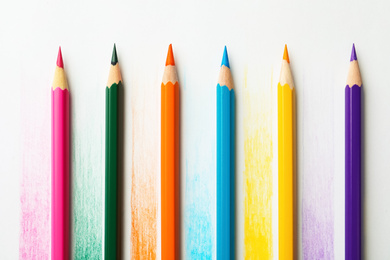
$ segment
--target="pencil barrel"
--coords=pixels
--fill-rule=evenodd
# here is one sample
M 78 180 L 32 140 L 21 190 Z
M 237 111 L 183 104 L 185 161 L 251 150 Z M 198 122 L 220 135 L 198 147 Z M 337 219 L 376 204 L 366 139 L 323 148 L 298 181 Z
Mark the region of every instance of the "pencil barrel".
M 235 98 L 234 89 L 230 90 L 225 86 L 221 87 L 218 83 L 216 91 L 217 93 L 217 259 L 234 259 L 235 250 L 234 241 L 235 218 L 234 215 L 235 196 L 234 191 L 235 184 L 234 167 L 234 145 L 235 123 Z
M 361 87 L 355 85 L 351 87 L 346 86 L 345 93 L 345 260 L 357 260 L 361 259 Z
M 278 187 L 279 223 L 279 255 L 280 259 L 294 259 L 294 200 L 295 194 L 294 195 L 295 146 L 295 89 L 291 89 L 288 83 L 282 86 L 279 82 L 278 87 Z
M 118 88 L 122 86 L 120 81 L 119 84 L 114 84 L 110 87 L 106 87 L 106 125 L 105 142 L 106 146 L 105 161 L 105 221 L 104 244 L 104 251 L 105 259 L 117 259 L 117 211 L 118 207 L 117 202 L 118 185 L 117 180 L 118 176 L 117 167 L 117 158 L 118 148 L 117 144 L 118 126 Z
M 163 260 L 173 260 L 178 258 L 179 242 L 178 238 L 179 234 L 178 224 L 179 220 L 179 182 L 179 136 L 179 83 L 168 82 L 161 85 L 161 252 Z
M 69 221 L 70 217 L 69 206 L 70 193 L 69 192 L 70 156 L 69 115 L 69 93 L 67 89 L 56 88 L 55 90 L 52 90 L 52 202 L 51 206 L 52 210 L 51 214 L 52 226 L 52 238 L 51 251 L 52 259 L 60 260 L 65 259 L 69 259 L 69 227 L 70 229 Z

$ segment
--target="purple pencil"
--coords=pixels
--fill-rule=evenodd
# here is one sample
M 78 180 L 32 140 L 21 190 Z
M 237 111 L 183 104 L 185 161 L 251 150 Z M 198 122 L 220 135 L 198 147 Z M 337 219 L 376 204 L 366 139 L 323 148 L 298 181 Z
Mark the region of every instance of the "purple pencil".
M 345 260 L 357 260 L 361 259 L 361 102 L 362 82 L 354 44 L 350 60 L 350 65 L 345 92 Z

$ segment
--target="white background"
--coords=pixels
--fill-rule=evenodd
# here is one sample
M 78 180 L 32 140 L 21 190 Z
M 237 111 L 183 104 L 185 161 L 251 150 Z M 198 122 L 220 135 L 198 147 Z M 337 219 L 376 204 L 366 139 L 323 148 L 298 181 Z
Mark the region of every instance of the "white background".
M 304 134 L 314 133 L 323 128 L 333 130 L 333 142 L 323 142 L 324 149 L 334 157 L 334 195 L 335 234 L 334 245 L 335 258 L 343 260 L 344 226 L 344 90 L 351 47 L 355 42 L 364 84 L 364 219 L 364 254 L 366 259 L 389 259 L 390 205 L 390 173 L 388 161 L 390 157 L 390 121 L 387 117 L 390 113 L 388 74 L 390 70 L 388 49 L 390 36 L 389 1 L 265 1 L 259 3 L 247 1 L 223 1 L 215 2 L 203 1 L 180 1 L 165 3 L 159 1 L 115 2 L 89 1 L 66 3 L 51 1 L 9 1 L 0 3 L 0 221 L 0 254 L 2 259 L 17 259 L 19 246 L 20 186 L 22 151 L 22 88 L 30 86 L 36 89 L 31 96 L 32 104 L 39 106 L 49 101 L 48 96 L 53 75 L 58 46 L 62 46 L 65 66 L 73 98 L 73 111 L 83 110 L 98 114 L 105 110 L 103 101 L 97 109 L 89 107 L 88 92 L 100 90 L 102 102 L 113 42 L 116 42 L 123 76 L 130 84 L 130 90 L 126 94 L 125 101 L 131 99 L 132 89 L 138 87 L 131 82 L 151 83 L 159 87 L 168 44 L 172 42 L 180 78 L 193 79 L 198 81 L 187 86 L 197 86 L 196 95 L 190 98 L 199 99 L 199 105 L 210 107 L 210 113 L 214 113 L 215 103 L 208 104 L 204 102 L 204 95 L 214 95 L 223 46 L 227 45 L 236 88 L 237 108 L 237 180 L 238 212 L 243 208 L 243 193 L 242 174 L 244 165 L 242 120 L 243 116 L 242 90 L 245 67 L 258 72 L 267 80 L 272 77 L 276 87 L 284 44 L 288 44 L 291 64 L 297 92 L 298 134 L 298 181 L 302 182 L 302 176 L 305 159 L 304 155 L 317 152 L 304 149 Z M 320 112 L 315 122 L 303 122 L 304 110 L 334 111 L 322 120 Z M 239 214 L 237 245 L 239 259 L 243 258 L 243 244 L 242 215 Z M 330 98 L 321 98 L 322 88 L 327 88 Z M 129 235 L 130 229 L 126 228 L 125 244 L 130 245 Z M 125 150 L 130 151 L 131 144 L 128 138 Z M 304 106 L 304 100 L 309 100 L 313 107 Z M 130 259 L 130 250 L 126 248 L 125 258 Z M 130 201 L 130 193 L 126 191 L 125 200 Z M 126 125 L 130 130 L 131 124 L 127 119 Z M 126 184 L 129 188 L 131 180 L 127 178 Z M 129 171 L 131 165 L 126 165 L 124 170 Z M 126 216 L 130 216 L 129 209 L 125 209 Z M 182 133 L 182 138 L 191 138 Z M 300 233 L 302 222 L 297 229 Z

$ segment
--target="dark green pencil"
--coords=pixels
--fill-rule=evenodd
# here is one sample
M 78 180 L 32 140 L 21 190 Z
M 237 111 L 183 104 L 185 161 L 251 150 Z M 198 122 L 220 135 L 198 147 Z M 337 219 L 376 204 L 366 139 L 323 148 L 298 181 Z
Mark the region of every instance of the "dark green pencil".
M 104 243 L 104 259 L 113 260 L 117 259 L 117 217 L 118 201 L 117 197 L 118 191 L 118 171 L 117 173 L 118 165 L 118 103 L 118 88 L 122 87 L 122 80 L 117 57 L 115 43 L 114 45 L 109 76 L 106 89 L 106 125 L 105 142 L 106 146 L 105 151 L 105 220 Z

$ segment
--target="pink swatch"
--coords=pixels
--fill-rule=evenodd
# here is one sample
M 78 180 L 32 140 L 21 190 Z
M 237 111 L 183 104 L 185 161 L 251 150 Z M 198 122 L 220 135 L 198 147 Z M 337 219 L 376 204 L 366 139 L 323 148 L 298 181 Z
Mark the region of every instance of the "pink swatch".
M 43 93 L 32 93 L 38 90 L 32 87 L 22 89 L 22 105 L 21 109 L 22 115 L 22 152 L 23 150 L 22 161 L 21 192 L 20 198 L 21 208 L 19 250 L 19 259 L 50 259 L 50 209 L 51 211 L 50 202 L 50 156 L 51 147 L 50 143 L 51 139 L 50 128 L 50 91 Z M 32 96 L 41 96 L 42 100 L 31 99 Z

